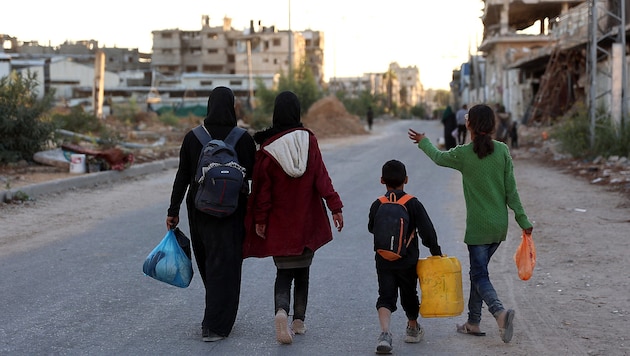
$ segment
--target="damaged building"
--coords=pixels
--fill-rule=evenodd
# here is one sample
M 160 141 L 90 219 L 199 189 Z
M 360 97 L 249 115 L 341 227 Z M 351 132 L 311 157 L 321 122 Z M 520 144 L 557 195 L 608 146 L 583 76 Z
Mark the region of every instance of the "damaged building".
M 627 102 L 625 97 L 627 58 L 626 40 L 628 25 L 628 0 L 567 0 L 563 1 L 549 0 L 485 0 L 482 18 L 484 26 L 483 40 L 478 48 L 479 54 L 474 56 L 458 70 L 454 72 L 452 86 L 456 103 L 496 103 L 504 106 L 514 119 L 524 123 L 550 123 L 563 115 L 577 103 L 584 103 L 587 107 L 604 106 L 614 116 L 625 117 Z

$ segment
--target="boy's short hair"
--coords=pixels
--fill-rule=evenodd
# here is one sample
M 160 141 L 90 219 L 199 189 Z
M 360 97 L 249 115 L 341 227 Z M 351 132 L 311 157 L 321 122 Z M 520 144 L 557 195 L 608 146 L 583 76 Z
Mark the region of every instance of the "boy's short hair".
M 405 165 L 401 162 L 397 160 L 390 160 L 385 163 L 382 168 L 382 173 L 381 177 L 386 186 L 393 187 L 398 187 L 404 184 L 407 174 Z

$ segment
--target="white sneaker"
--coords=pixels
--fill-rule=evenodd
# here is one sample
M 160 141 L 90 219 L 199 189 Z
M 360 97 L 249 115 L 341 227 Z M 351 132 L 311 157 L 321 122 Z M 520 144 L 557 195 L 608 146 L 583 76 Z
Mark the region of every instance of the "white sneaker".
M 298 319 L 294 319 L 292 323 L 291 330 L 296 334 L 305 334 L 306 328 L 303 320 Z
M 376 353 L 379 354 L 391 354 L 393 349 L 392 344 L 392 334 L 389 332 L 382 332 L 379 337 L 377 342 Z
M 406 334 L 404 340 L 404 342 L 409 343 L 416 343 L 420 342 L 423 338 L 424 334 L 424 330 L 419 324 L 415 327 L 416 328 L 407 326 L 406 330 Z
M 275 321 L 276 337 L 277 341 L 283 344 L 292 344 L 292 335 L 288 325 L 288 315 L 283 309 L 279 309 L 275 316 Z

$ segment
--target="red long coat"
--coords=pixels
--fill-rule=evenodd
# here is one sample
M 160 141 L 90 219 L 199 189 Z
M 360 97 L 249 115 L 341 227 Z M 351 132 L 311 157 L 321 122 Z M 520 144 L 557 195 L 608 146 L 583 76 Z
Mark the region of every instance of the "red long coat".
M 243 257 L 259 257 L 300 255 L 306 247 L 314 251 L 333 239 L 331 226 L 324 202 L 332 213 L 340 213 L 343 205 L 338 193 L 334 189 L 320 152 L 316 138 L 312 132 L 302 127 L 281 133 L 266 140 L 256 154 L 252 180 L 252 192 L 248 200 L 247 214 L 245 219 L 246 235 L 243 247 Z M 263 148 L 295 130 L 302 130 L 308 132 L 308 158 L 305 171 L 300 177 L 294 178 L 286 173 L 275 158 Z M 255 223 L 266 224 L 266 239 L 259 237 L 255 230 Z

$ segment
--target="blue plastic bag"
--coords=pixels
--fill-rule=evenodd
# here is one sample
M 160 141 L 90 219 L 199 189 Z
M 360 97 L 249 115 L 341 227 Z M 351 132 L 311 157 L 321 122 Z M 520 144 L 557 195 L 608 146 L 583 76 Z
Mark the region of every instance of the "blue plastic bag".
M 144 274 L 157 280 L 163 282 L 182 288 L 186 288 L 190 284 L 193 275 L 192 262 L 190 258 L 180 245 L 181 242 L 189 245 L 189 240 L 181 231 L 177 231 L 177 238 L 175 230 L 169 230 L 161 241 L 151 252 L 144 261 L 143 268 Z M 179 237 L 180 243 L 177 242 Z

